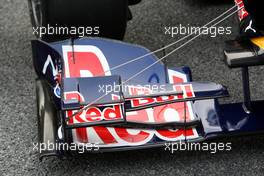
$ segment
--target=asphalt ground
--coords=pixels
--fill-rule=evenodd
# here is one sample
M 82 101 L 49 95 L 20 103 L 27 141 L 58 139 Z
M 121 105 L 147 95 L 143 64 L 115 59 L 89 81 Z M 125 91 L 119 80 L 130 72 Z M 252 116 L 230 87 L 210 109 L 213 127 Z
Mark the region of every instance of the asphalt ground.
M 232 150 L 228 152 L 218 152 L 214 155 L 209 152 L 181 151 L 171 154 L 163 149 L 155 149 L 139 151 L 132 151 L 115 153 L 91 154 L 66 160 L 60 160 L 56 158 L 46 159 L 39 163 L 37 151 L 33 151 L 33 142 L 37 142 L 37 128 L 35 108 L 35 94 L 34 83 L 35 75 L 32 65 L 30 40 L 33 39 L 26 1 L 6 0 L 0 2 L 0 131 L 0 175 L 122 175 L 264 175 L 264 136 L 231 138 L 223 141 L 232 143 Z M 164 34 L 164 26 L 188 25 L 201 26 L 233 5 L 232 1 L 214 0 L 145 0 L 140 4 L 131 8 L 135 18 L 128 25 L 125 41 L 142 45 L 152 50 L 156 49 L 175 40 L 181 36 L 172 38 Z M 171 56 L 167 61 L 169 65 L 178 66 L 189 65 L 193 72 L 194 81 L 205 80 L 217 82 L 228 86 L 232 98 L 223 101 L 228 102 L 242 101 L 240 70 L 230 70 L 222 62 L 224 41 L 235 37 L 237 33 L 237 22 L 233 16 L 220 25 L 232 27 L 232 35 L 223 35 L 213 38 L 206 36 L 201 37 Z M 263 67 L 250 69 L 253 99 L 263 98 Z

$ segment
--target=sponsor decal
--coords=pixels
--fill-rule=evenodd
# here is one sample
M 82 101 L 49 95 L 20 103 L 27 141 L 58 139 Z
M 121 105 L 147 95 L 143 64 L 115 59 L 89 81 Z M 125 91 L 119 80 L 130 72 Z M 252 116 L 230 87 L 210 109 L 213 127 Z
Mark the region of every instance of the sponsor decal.
M 167 141 L 174 141 L 197 138 L 198 135 L 195 129 L 186 129 L 156 130 L 130 129 L 114 127 L 95 127 L 72 129 L 74 143 L 98 143 L 100 147 L 109 147 L 132 146 L 143 145 L 149 143 L 156 138 Z M 65 77 L 86 77 L 107 75 L 111 75 L 106 58 L 100 49 L 94 46 L 86 45 L 74 45 L 74 57 L 73 59 L 72 46 L 63 46 L 63 54 L 65 66 Z M 186 114 L 186 120 L 193 120 L 194 116 L 192 110 L 192 106 L 190 102 L 186 102 L 186 107 L 183 102 L 180 102 L 167 105 L 126 113 L 126 118 L 128 121 L 145 122 L 158 122 L 156 123 L 164 122 L 179 121 L 184 119 Z M 112 117 L 117 118 L 120 110 L 118 106 L 113 106 L 104 112 L 99 111 L 95 108 L 88 112 L 90 120 L 99 120 L 110 118 L 110 112 L 115 112 Z M 186 75 L 182 73 L 171 70 L 169 70 L 170 83 L 181 83 L 187 81 Z M 183 96 L 194 96 L 191 88 L 179 87 L 185 92 Z M 88 118 L 80 118 L 77 116 L 71 119 L 70 123 L 81 123 Z M 142 94 L 142 89 L 133 88 L 133 95 Z M 74 95 L 67 95 L 67 98 L 72 97 L 81 99 L 82 98 L 78 93 Z M 148 100 L 151 101 L 163 101 L 165 97 L 159 97 L 154 100 Z M 67 111 L 67 116 L 70 116 L 75 112 L 71 111 Z M 86 115 L 87 111 L 83 114 L 79 116 Z M 184 98 L 180 96 L 176 98 Z M 176 91 L 179 88 L 175 87 Z
M 242 9 L 238 11 L 238 14 L 240 21 L 242 20 L 249 15 L 247 11 L 246 12 L 245 8 L 242 7 L 244 7 L 244 3 L 243 0 L 235 0 L 235 2 L 238 7 L 238 8 L 242 8 Z
M 195 96 L 194 95 L 193 89 L 191 84 L 187 84 L 189 85 L 175 85 L 174 88 L 175 91 L 183 92 L 183 95 L 178 95 L 160 96 L 156 97 L 138 98 L 134 98 L 130 100 L 131 102 L 131 107 L 135 108 L 139 107 L 146 106 L 154 104 L 164 103 L 170 101 L 187 98 L 191 98 Z M 141 89 L 140 87 L 139 89 Z
M 50 55 L 48 55 L 46 60 L 43 66 L 42 72 L 45 76 L 47 74 L 47 70 L 50 66 L 52 73 L 53 78 L 56 82 L 56 86 L 53 89 L 53 91 L 54 95 L 58 98 L 60 98 L 61 91 L 59 83 L 60 81 L 60 76 L 57 65 L 55 66 L 52 59 Z
M 57 84 L 56 87 L 55 86 L 53 93 L 54 91 L 54 95 L 58 98 L 62 98 L 60 97 L 61 93 L 61 90 L 59 84 Z
M 46 74 L 48 66 L 50 65 L 52 69 L 52 73 L 54 78 L 55 80 L 55 78 L 58 74 L 58 68 L 54 66 L 54 64 L 50 55 L 48 55 L 47 59 L 43 67 L 42 72 L 44 75 Z

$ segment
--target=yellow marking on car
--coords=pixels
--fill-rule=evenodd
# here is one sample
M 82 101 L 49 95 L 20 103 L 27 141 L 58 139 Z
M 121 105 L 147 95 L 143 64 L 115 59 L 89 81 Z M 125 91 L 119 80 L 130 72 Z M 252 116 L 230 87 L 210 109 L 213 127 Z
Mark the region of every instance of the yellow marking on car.
M 251 39 L 251 42 L 263 49 L 264 49 L 264 37 L 257 37 L 259 38 L 255 38 Z

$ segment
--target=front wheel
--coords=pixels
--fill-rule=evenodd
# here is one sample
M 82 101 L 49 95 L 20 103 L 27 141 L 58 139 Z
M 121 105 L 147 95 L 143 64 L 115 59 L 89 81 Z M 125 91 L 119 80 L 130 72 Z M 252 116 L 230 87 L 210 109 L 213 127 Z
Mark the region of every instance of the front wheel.
M 129 5 L 133 5 L 137 4 L 141 2 L 141 0 L 128 0 Z
M 99 35 L 97 31 L 93 34 L 96 36 L 117 39 L 122 40 L 125 34 L 128 16 L 128 0 L 96 0 L 94 1 L 86 0 L 28 0 L 32 25 L 34 27 L 46 27 L 49 25 L 55 27 L 68 27 L 69 30 L 71 27 L 80 28 L 93 27 L 91 28 L 99 27 Z M 41 39 L 49 41 L 50 40 L 61 40 L 66 38 L 75 37 L 79 37 L 79 35 L 71 34 L 56 34 L 54 35 L 46 34 L 41 37 Z
M 37 111 L 38 129 L 39 139 L 39 143 L 47 146 L 50 144 L 56 144 L 57 134 L 57 112 L 51 99 L 50 89 L 47 83 L 43 80 L 38 79 L 36 82 L 36 91 Z M 55 149 L 53 150 L 44 150 L 40 153 L 41 157 L 46 156 L 52 155 L 56 155 L 57 151 Z

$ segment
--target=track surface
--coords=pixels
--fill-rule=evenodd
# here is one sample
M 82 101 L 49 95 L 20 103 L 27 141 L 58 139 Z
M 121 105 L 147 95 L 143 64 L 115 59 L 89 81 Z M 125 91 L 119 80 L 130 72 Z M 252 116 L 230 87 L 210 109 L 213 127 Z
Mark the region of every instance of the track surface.
M 163 151 L 163 149 L 89 155 L 78 158 L 62 161 L 52 157 L 39 164 L 37 152 L 33 151 L 32 143 L 37 141 L 37 128 L 35 110 L 34 80 L 35 76 L 32 66 L 30 41 L 33 37 L 31 31 L 26 1 L 8 0 L 0 2 L 0 117 L 0 175 L 118 175 L 216 175 L 243 175 L 257 174 L 262 176 L 264 172 L 264 136 L 231 139 L 233 151 L 213 154 L 206 152 L 178 152 L 171 154 Z M 142 45 L 152 50 L 156 49 L 176 39 L 163 35 L 164 31 L 163 26 L 180 24 L 201 26 L 226 9 L 232 6 L 232 2 L 203 0 L 143 0 L 144 2 L 132 8 L 134 15 L 134 20 L 129 23 L 125 41 Z M 232 27 L 233 34 L 214 38 L 203 36 L 170 57 L 169 64 L 175 66 L 188 65 L 193 69 L 194 80 L 208 80 L 218 82 L 228 86 L 232 97 L 229 101 L 242 100 L 239 70 L 230 71 L 222 62 L 222 50 L 224 41 L 236 37 L 237 25 L 235 18 L 231 18 L 221 25 Z M 263 67 L 258 67 L 250 70 L 251 74 L 253 93 L 254 98 L 263 98 Z

